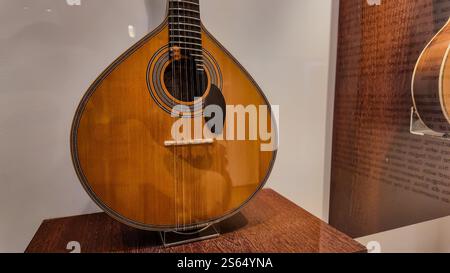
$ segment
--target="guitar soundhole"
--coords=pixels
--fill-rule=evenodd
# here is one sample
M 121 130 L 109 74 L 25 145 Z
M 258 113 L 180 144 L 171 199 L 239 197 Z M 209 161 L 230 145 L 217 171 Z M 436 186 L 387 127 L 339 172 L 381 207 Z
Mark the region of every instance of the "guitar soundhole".
M 196 98 L 203 97 L 207 89 L 208 83 L 208 78 L 204 70 L 198 70 L 195 62 L 187 58 L 172 61 L 166 68 L 164 72 L 164 83 L 169 93 L 175 98 L 180 101 L 189 103 L 195 101 Z

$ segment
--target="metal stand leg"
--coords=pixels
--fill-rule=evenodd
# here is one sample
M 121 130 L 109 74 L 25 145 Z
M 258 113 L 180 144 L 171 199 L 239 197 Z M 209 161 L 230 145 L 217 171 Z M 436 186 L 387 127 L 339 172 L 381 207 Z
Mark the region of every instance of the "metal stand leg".
M 171 247 L 180 245 L 199 241 L 212 239 L 220 236 L 219 232 L 214 225 L 210 225 L 198 230 L 178 232 L 179 231 L 169 232 L 160 232 L 160 236 L 164 247 Z

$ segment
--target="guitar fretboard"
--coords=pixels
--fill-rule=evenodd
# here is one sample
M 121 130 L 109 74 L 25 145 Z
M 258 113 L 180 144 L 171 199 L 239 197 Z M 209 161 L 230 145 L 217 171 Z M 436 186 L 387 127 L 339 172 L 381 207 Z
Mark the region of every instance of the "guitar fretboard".
M 200 65 L 202 62 L 202 37 L 201 30 L 200 7 L 199 0 L 169 0 L 169 7 L 168 19 L 169 25 L 169 43 L 170 47 L 177 46 L 187 55 L 195 58 Z

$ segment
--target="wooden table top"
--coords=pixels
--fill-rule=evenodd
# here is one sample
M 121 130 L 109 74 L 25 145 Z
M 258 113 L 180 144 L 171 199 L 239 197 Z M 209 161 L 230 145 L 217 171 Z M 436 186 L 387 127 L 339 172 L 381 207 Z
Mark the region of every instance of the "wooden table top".
M 45 220 L 40 227 L 26 250 L 27 253 L 56 252 L 68 253 L 67 244 L 72 241 L 80 242 L 81 252 L 88 253 L 108 252 L 129 253 L 264 253 L 318 253 L 341 252 L 345 253 L 366 252 L 366 248 L 357 242 L 327 224 L 270 189 L 265 189 L 258 194 L 242 211 L 233 217 L 219 224 L 218 228 L 221 232 L 221 237 L 168 248 L 163 248 L 159 233 L 139 230 L 127 226 L 116 221 L 103 213 L 85 215 L 49 220 Z

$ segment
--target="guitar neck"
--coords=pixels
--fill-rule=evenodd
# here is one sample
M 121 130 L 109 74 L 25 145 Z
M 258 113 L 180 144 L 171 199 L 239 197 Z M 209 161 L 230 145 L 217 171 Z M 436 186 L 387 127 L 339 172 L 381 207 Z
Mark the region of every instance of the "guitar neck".
M 169 26 L 169 43 L 170 47 L 177 47 L 192 55 L 201 55 L 202 51 L 200 8 L 199 0 L 169 0 L 168 18 Z

